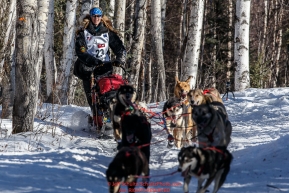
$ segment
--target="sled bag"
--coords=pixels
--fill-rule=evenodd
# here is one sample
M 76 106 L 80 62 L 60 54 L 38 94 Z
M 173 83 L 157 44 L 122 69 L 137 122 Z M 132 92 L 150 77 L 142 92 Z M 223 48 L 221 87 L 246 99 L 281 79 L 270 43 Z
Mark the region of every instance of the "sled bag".
M 102 95 L 110 91 L 118 90 L 120 86 L 125 84 L 126 82 L 126 81 L 122 79 L 122 76 L 115 74 L 105 77 L 102 78 L 98 80 L 99 91 L 101 95 Z

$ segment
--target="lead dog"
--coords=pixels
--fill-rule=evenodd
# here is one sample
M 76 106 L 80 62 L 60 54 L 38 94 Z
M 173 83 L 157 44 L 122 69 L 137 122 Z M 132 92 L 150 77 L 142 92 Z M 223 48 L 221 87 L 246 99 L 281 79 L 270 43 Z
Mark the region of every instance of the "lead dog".
M 165 103 L 163 107 L 163 113 L 166 120 L 166 127 L 168 131 L 169 134 L 168 139 L 168 143 L 167 148 L 172 148 L 174 144 L 177 148 L 183 147 L 184 143 L 183 136 L 187 136 L 189 134 L 185 133 L 186 123 L 185 119 L 183 115 L 184 109 L 184 105 L 181 100 L 174 97 L 173 98 L 169 98 Z M 187 132 L 190 132 L 190 130 L 187 130 Z
M 188 147 L 186 148 L 182 148 L 178 155 L 178 160 L 179 164 L 178 171 L 183 173 L 181 174 L 184 178 L 184 184 L 183 189 L 185 193 L 188 193 L 189 191 L 188 187 L 192 176 L 197 177 L 198 181 L 197 193 L 205 193 L 207 189 L 214 179 L 214 186 L 213 193 L 217 192 L 223 184 L 230 170 L 230 165 L 233 158 L 232 154 L 224 147 L 212 147 L 206 148 Z M 206 179 L 206 183 L 203 187 L 203 183 Z
M 198 105 L 194 105 L 193 108 L 192 117 L 195 122 L 197 126 L 199 146 L 201 147 L 212 146 L 223 146 L 227 147 L 230 142 L 230 138 L 232 131 L 232 127 L 231 123 L 228 119 L 228 116 L 226 112 L 225 108 L 223 104 L 219 102 L 214 102 Z
M 223 103 L 221 96 L 218 90 L 214 88 L 208 88 L 203 91 L 202 89 L 198 89 L 190 90 L 188 93 L 188 99 L 192 105 L 197 105 L 204 104 L 208 102 L 214 102 L 214 101 L 218 102 Z
M 192 77 L 190 77 L 186 80 L 185 81 L 181 81 L 177 78 L 179 77 L 175 77 L 176 84 L 174 88 L 174 92 L 175 98 L 179 99 L 182 103 L 183 109 L 183 116 L 185 121 L 185 125 L 183 129 L 185 134 L 184 135 L 183 139 L 186 140 L 191 140 L 188 138 L 191 138 L 193 142 L 196 142 L 197 129 L 195 124 L 191 116 L 190 115 L 192 112 L 192 106 L 191 106 L 187 96 L 190 90 L 190 81 Z M 176 146 L 179 147 L 182 145 L 180 144 Z
M 110 163 L 106 172 L 106 176 L 109 187 L 109 192 L 111 193 L 115 193 L 119 192 L 120 186 L 123 183 L 127 185 L 129 192 L 135 192 L 131 190 L 133 190 L 137 181 L 137 176 L 142 175 L 140 174 L 147 176 L 149 171 L 149 166 L 144 154 L 141 152 L 139 148 L 135 147 L 122 147 L 115 157 L 111 163 Z M 147 188 L 148 186 L 149 185 L 144 182 L 143 187 Z

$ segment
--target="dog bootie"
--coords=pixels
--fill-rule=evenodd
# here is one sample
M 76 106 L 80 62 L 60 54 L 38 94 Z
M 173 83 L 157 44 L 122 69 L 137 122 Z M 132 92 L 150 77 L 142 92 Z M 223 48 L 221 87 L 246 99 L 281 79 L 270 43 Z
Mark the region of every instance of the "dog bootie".
M 93 126 L 93 120 L 92 116 L 88 115 L 88 126 L 89 128 Z
M 146 177 L 142 179 L 143 185 L 143 186 L 146 190 L 149 185 L 150 179 L 148 176 L 144 176 Z
M 122 144 L 121 141 L 119 141 L 117 142 L 118 146 L 117 144 L 117 150 L 120 150 L 122 148 Z
M 174 137 L 170 134 L 169 133 L 167 140 L 168 138 L 168 143 L 167 148 L 172 148 L 174 144 Z

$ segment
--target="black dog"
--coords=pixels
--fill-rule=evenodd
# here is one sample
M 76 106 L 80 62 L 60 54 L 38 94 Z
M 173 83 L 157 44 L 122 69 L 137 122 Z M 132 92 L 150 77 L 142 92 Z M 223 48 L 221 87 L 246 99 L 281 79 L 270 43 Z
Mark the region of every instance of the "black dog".
M 224 146 L 200 148 L 196 147 L 189 146 L 191 147 L 182 148 L 178 155 L 179 166 L 178 171 L 182 172 L 182 176 L 184 177 L 184 184 L 183 188 L 185 193 L 189 192 L 188 188 L 192 175 L 198 179 L 198 184 L 197 193 L 205 193 L 207 189 L 214 179 L 215 183 L 213 193 L 216 193 L 223 184 L 226 178 L 226 177 L 230 170 L 230 165 L 233 158 L 232 154 Z M 203 187 L 202 185 L 205 179 L 207 181 Z
M 128 188 L 128 192 L 135 192 L 134 189 L 138 178 L 137 177 L 142 174 L 146 176 L 147 176 L 149 171 L 148 166 L 149 168 L 148 163 L 146 158 L 144 154 L 142 153 L 138 147 L 122 147 L 110 164 L 106 172 L 106 176 L 109 188 L 109 192 L 111 193 L 115 193 L 119 192 L 120 186 L 123 182 Z M 148 186 L 143 177 L 143 187 L 145 188 L 149 187 Z
M 131 104 L 135 103 L 137 99 L 137 95 L 135 89 L 130 85 L 122 85 L 118 90 L 116 94 L 116 100 L 115 104 L 113 108 L 112 115 L 111 115 L 113 122 L 114 136 L 116 141 L 119 143 L 121 142 L 122 135 L 121 122 L 121 117 L 124 112 L 128 110 L 129 110 Z
M 150 144 L 152 136 L 151 128 L 151 124 L 148 121 L 145 115 L 144 115 L 138 110 L 133 110 L 133 112 L 129 112 L 123 115 L 121 120 L 122 136 L 121 146 L 123 147 L 131 146 L 135 146 L 139 147 L 146 157 L 147 158 L 147 162 L 149 163 L 150 157 Z M 147 180 L 149 180 L 148 177 Z

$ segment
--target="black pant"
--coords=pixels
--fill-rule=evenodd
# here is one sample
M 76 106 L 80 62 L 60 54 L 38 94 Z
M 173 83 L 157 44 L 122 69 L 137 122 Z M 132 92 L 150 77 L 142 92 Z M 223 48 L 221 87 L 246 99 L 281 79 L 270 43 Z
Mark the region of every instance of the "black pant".
M 93 115 L 96 115 L 95 109 L 92 103 L 92 93 L 91 93 L 92 91 L 91 90 L 90 79 L 84 79 L 83 82 L 83 87 L 86 95 L 87 101 L 90 107 L 91 111 Z M 98 112 L 97 115 L 103 115 L 102 111 L 101 111 L 98 102 L 97 104 L 97 108 Z
M 92 111 L 92 101 L 90 83 L 90 79 L 86 80 L 85 78 L 83 81 L 83 86 L 86 96 L 87 101 Z

